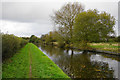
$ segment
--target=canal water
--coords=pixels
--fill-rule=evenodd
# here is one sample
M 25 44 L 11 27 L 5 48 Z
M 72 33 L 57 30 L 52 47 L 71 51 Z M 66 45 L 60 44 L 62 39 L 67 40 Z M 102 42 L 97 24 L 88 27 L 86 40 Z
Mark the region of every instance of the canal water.
M 116 57 L 118 56 L 113 56 L 107 55 L 96 53 L 89 52 L 83 53 L 83 51 L 73 50 L 75 51 L 71 50 L 64 50 L 64 49 L 51 46 L 40 46 L 39 49 L 45 54 L 56 64 L 70 77 L 73 78 L 118 78 L 118 74 L 120 70 L 117 68 L 119 68 L 118 64 L 120 64 L 120 58 Z

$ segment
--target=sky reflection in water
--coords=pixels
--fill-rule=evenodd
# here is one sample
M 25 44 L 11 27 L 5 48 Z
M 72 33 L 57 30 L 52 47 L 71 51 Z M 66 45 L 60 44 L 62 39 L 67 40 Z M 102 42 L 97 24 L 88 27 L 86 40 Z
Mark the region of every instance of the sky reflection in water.
M 72 78 L 118 78 L 118 63 L 120 63 L 120 61 L 119 61 L 115 58 L 106 57 L 104 54 L 104 56 L 100 54 L 90 53 L 91 52 L 85 53 L 82 52 L 84 51 L 78 51 L 74 50 L 72 53 L 72 50 L 65 50 L 60 48 L 56 48 L 51 46 L 39 46 L 40 50 L 42 50 L 44 54 L 45 54 L 60 67 L 66 74 Z

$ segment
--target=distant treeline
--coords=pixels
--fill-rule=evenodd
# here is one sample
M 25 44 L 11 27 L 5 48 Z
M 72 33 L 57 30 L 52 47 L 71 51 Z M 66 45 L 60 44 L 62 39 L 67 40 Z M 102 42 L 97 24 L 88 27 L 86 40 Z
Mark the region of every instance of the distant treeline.
M 2 34 L 2 59 L 3 61 L 11 57 L 19 50 L 28 43 L 28 40 L 26 40 L 20 37 L 18 37 L 12 34 L 7 34 L 1 33 L 0 34 Z
M 59 32 L 54 31 L 52 32 L 48 32 L 50 33 L 41 36 L 41 38 L 36 37 L 38 36 L 32 35 L 30 36 L 32 37 L 18 37 L 12 34 L 8 34 L 0 33 L 1 36 L 2 34 L 2 59 L 3 61 L 11 57 L 24 46 L 28 43 L 35 43 L 33 44 L 37 45 L 41 43 L 53 45 L 57 45 L 59 47 L 64 47 L 69 48 L 67 47 L 72 47 L 75 45 L 71 44 L 70 43 L 70 42 L 66 40 L 66 41 L 62 39 L 58 33 Z M 103 42 L 120 42 L 120 36 L 116 37 L 114 36 L 109 36 L 106 41 L 100 41 L 96 43 Z M 92 43 L 91 41 L 90 43 Z
M 29 42 L 32 43 L 37 44 L 41 42 L 40 40 L 41 39 L 34 35 L 31 35 L 30 39 L 29 37 Z
M 57 45 L 59 47 L 63 47 L 61 48 L 65 47 L 65 48 L 69 47 L 73 47 L 75 45 L 70 44 L 70 42 L 66 40 L 66 41 L 62 39 L 64 38 L 61 38 L 58 32 L 54 31 L 52 32 L 47 33 L 49 34 L 42 35 L 40 39 L 42 41 L 40 42 L 46 44 L 50 45 L 48 44 L 53 45 Z M 92 41 L 88 43 L 94 43 L 92 42 L 97 43 L 106 42 L 107 43 L 116 42 L 120 42 L 120 36 L 116 37 L 114 36 L 110 36 L 105 39 L 107 40 L 101 40 L 94 42 L 96 41 Z M 78 44 L 80 44 L 79 42 Z

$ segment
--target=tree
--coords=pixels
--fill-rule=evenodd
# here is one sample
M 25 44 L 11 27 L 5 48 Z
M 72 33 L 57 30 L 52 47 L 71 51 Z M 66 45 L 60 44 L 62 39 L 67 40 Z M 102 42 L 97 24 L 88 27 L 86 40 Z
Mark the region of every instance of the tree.
M 59 36 L 60 34 L 62 38 L 63 36 L 63 40 L 70 42 L 72 40 L 73 36 L 73 26 L 75 19 L 75 18 L 79 13 L 83 12 L 84 8 L 82 5 L 77 2 L 73 3 L 69 3 L 65 5 L 59 10 L 55 12 L 53 16 L 51 16 L 51 17 L 54 22 L 57 27 L 58 25 Z
M 120 34 L 117 38 L 118 42 L 120 42 Z
M 31 35 L 29 42 L 33 43 L 37 43 L 38 42 L 38 38 L 34 35 Z
M 46 41 L 45 39 L 46 43 L 51 44 L 53 41 L 53 33 L 51 32 L 48 33 L 50 34 L 46 34 Z
M 114 28 L 115 22 L 115 18 L 109 14 L 108 14 L 105 12 L 99 13 L 95 8 L 94 10 L 90 10 L 83 12 L 81 12 L 77 17 L 76 15 L 74 26 L 74 35 L 75 41 L 78 45 L 78 41 L 79 42 L 81 41 L 84 45 L 84 47 L 87 46 L 87 43 L 92 41 L 95 42 L 103 41 L 107 40 L 107 39 L 109 35 L 114 33 L 113 26 Z

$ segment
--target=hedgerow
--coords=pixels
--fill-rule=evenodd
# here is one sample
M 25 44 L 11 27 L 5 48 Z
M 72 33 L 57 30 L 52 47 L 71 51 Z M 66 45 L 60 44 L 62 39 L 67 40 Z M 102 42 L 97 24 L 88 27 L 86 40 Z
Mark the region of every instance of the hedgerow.
M 16 35 L 11 34 L 7 34 L 1 33 L 2 35 L 2 59 L 3 61 L 11 57 L 21 48 L 28 43 L 28 41 L 23 39 L 23 38 L 15 36 Z

